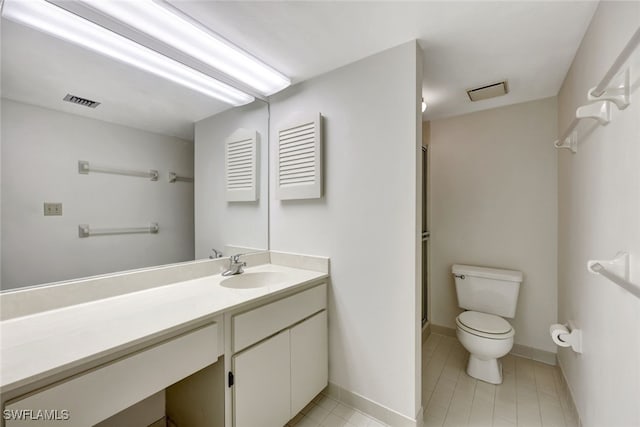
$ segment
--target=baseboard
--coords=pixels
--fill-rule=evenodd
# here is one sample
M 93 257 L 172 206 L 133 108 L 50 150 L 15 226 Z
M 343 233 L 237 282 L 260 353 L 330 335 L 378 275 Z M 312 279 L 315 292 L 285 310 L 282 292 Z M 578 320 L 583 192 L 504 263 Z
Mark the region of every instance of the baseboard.
M 431 334 L 431 329 L 430 322 L 428 321 L 423 325 L 422 330 L 422 342 L 424 343 L 428 338 Z
M 513 348 L 510 354 L 520 357 L 531 359 L 536 361 L 554 366 L 557 364 L 557 358 L 555 353 L 539 349 L 518 344 L 514 344 Z M 430 325 L 431 333 L 452 337 L 456 337 L 456 329 L 433 324 Z
M 513 348 L 510 353 L 510 354 L 521 357 L 534 360 L 543 363 L 554 366 L 557 364 L 557 357 L 556 353 L 546 351 L 526 346 L 519 344 L 514 344 Z
M 422 423 L 423 409 L 421 408 L 415 419 L 411 419 L 391 409 L 379 404 L 360 395 L 347 390 L 333 383 L 329 383 L 328 387 L 323 391 L 326 395 L 377 419 L 382 422 L 390 426 L 397 427 L 421 427 Z
M 453 337 L 456 337 L 456 330 L 453 328 L 432 324 L 430 325 L 431 333 L 441 335 Z
M 422 405 L 416 416 L 416 424 L 415 422 L 416 427 L 424 427 L 424 413 L 425 409 Z
M 148 427 L 166 427 L 169 425 L 170 425 L 168 420 L 164 417 L 149 425 Z
M 583 427 L 580 416 L 577 409 L 571 388 L 569 386 L 559 359 L 558 358 L 558 363 L 556 368 L 559 373 L 558 377 L 560 384 L 560 392 L 564 398 L 569 407 L 569 411 L 576 421 L 576 423 L 579 427 Z

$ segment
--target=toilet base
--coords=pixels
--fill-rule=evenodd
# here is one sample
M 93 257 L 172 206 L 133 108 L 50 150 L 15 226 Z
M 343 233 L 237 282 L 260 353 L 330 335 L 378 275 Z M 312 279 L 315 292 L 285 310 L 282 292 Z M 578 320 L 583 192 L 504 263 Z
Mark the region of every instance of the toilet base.
M 470 353 L 467 369 L 467 374 L 472 377 L 492 384 L 501 384 L 503 380 L 502 369 L 502 363 L 497 359 L 482 360 Z

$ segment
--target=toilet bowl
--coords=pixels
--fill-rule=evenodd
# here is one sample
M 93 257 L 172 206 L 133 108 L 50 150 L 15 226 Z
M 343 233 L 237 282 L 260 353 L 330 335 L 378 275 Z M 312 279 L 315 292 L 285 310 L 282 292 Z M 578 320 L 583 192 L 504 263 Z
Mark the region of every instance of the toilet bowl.
M 519 271 L 467 265 L 452 265 L 452 272 L 454 276 L 459 308 L 467 310 L 456 318 L 458 340 L 470 354 L 466 372 L 473 377 L 494 384 L 502 384 L 502 369 L 498 359 L 508 353 L 513 347 L 515 331 L 503 317 L 511 318 L 515 317 L 520 285 L 523 279 L 523 273 Z
M 513 346 L 515 331 L 507 321 L 499 316 L 473 311 L 465 311 L 456 318 L 458 340 L 470 354 L 467 366 L 467 374 L 473 377 L 492 384 L 501 384 L 503 379 L 501 363 L 498 359 L 509 353 Z

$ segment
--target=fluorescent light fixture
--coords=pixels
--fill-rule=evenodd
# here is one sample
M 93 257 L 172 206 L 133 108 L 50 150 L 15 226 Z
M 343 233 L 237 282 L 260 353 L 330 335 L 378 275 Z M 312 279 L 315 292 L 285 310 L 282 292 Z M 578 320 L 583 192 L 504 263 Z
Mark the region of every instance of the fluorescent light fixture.
M 425 111 L 427 107 L 427 104 L 425 103 L 424 98 L 422 98 L 421 109 L 422 112 L 426 112 Z
M 43 0 L 5 0 L 2 12 L 3 17 L 89 49 L 131 65 L 191 89 L 235 106 L 247 104 L 253 101 L 254 97 L 143 46 Z
M 213 32 L 193 22 L 186 16 L 169 4 L 160 0 L 115 1 L 111 0 L 79 0 L 83 3 L 155 39 L 167 44 L 249 86 L 264 95 L 271 95 L 291 85 L 290 79 Z

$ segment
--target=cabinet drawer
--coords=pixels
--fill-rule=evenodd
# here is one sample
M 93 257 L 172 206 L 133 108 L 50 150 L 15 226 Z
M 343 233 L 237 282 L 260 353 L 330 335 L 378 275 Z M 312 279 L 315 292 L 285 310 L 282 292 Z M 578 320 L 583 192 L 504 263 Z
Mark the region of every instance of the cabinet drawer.
M 217 362 L 218 348 L 218 328 L 216 324 L 211 324 L 103 366 L 6 405 L 5 409 L 17 414 L 22 410 L 32 411 L 34 418 L 39 410 L 58 410 L 58 415 L 63 416 L 62 410 L 68 410 L 68 420 L 55 422 L 44 420 L 6 420 L 6 427 L 49 425 L 61 423 L 66 427 L 78 426 L 83 427 L 93 425 L 211 364 Z
M 323 283 L 305 291 L 232 317 L 233 343 L 233 351 L 237 352 L 321 310 L 326 308 L 326 284 Z

